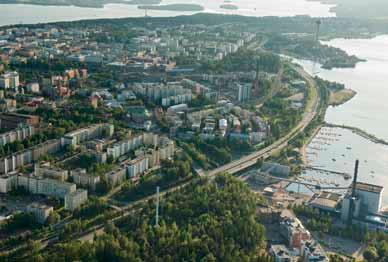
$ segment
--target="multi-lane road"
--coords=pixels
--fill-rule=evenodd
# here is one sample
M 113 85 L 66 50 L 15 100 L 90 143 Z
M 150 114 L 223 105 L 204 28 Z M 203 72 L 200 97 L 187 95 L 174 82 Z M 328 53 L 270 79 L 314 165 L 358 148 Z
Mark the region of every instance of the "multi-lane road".
M 256 164 L 258 159 L 265 159 L 269 157 L 274 153 L 278 151 L 287 147 L 289 141 L 291 140 L 303 131 L 307 127 L 317 114 L 319 109 L 320 101 L 319 92 L 317 89 L 315 82 L 311 77 L 301 70 L 298 70 L 305 80 L 310 89 L 316 89 L 312 92 L 313 96 L 310 98 L 312 99 L 311 104 L 307 109 L 303 116 L 303 118 L 296 127 L 295 127 L 286 135 L 267 147 L 224 165 L 210 171 L 204 174 L 210 177 L 214 176 L 220 173 L 228 173 L 232 174 L 236 173 Z
M 297 126 L 292 129 L 289 133 L 267 147 L 236 160 L 212 170 L 205 172 L 201 172 L 204 177 L 214 178 L 217 174 L 224 173 L 234 174 L 250 167 L 256 164 L 258 159 L 266 159 L 276 152 L 285 148 L 288 144 L 288 142 L 302 132 L 310 123 L 318 113 L 319 107 L 321 102 L 315 81 L 305 72 L 301 69 L 295 68 L 305 80 L 310 89 L 312 95 L 310 103 L 307 107 L 302 119 Z M 156 197 L 156 194 L 154 194 L 129 204 L 116 210 L 120 214 L 111 221 L 116 221 L 121 218 L 126 216 L 133 212 L 139 204 L 144 203 Z M 84 240 L 90 240 L 93 238 L 95 231 L 103 232 L 105 226 L 102 224 L 94 227 L 78 235 L 77 239 Z M 160 192 L 160 196 L 176 191 L 188 185 L 192 181 L 188 181 Z M 51 235 L 51 237 L 44 238 L 39 241 L 42 245 L 42 249 L 48 245 L 56 242 L 59 240 L 57 235 Z M 62 223 L 59 229 L 64 227 L 70 221 L 66 221 L 66 223 Z M 22 247 L 23 245 L 8 251 L 9 252 Z
M 223 173 L 228 173 L 233 174 L 243 170 L 256 164 L 258 159 L 265 159 L 269 157 L 274 153 L 285 148 L 288 144 L 288 142 L 302 132 L 307 127 L 317 114 L 319 109 L 320 103 L 321 102 L 315 81 L 306 73 L 301 69 L 296 68 L 304 79 L 311 90 L 313 94 L 302 119 L 297 126 L 292 129 L 289 133 L 269 146 L 263 149 L 212 170 L 207 172 L 201 171 L 202 176 L 213 178 L 218 174 Z M 112 221 L 115 221 L 126 216 L 133 212 L 138 204 L 144 203 L 152 199 L 156 198 L 156 194 L 155 194 L 129 204 L 127 206 L 121 207 L 121 214 Z M 160 192 L 161 197 L 169 193 L 171 193 L 187 186 L 192 181 L 188 181 Z M 94 234 L 94 230 L 89 230 L 81 235 L 79 239 L 88 240 L 92 239 Z M 95 230 L 104 231 L 103 224 L 95 227 Z

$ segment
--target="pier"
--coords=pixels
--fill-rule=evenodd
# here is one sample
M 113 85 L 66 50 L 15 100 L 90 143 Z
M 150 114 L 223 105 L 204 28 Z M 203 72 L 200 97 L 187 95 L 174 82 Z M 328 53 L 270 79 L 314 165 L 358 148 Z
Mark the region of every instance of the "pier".
M 289 183 L 288 185 L 292 183 L 303 185 L 311 189 L 312 188 L 316 189 L 317 190 L 347 190 L 349 189 L 349 185 L 348 187 L 330 186 L 322 186 L 319 184 L 314 184 L 297 180 L 279 177 L 275 177 L 270 175 L 261 175 L 263 176 L 274 180 L 287 182 Z
M 319 172 L 329 174 L 333 174 L 342 176 L 345 180 L 351 179 L 352 176 L 349 174 L 345 172 L 341 172 L 329 170 L 317 167 L 311 166 L 303 166 L 302 169 L 305 170 L 310 170 Z
M 377 137 L 373 135 L 368 133 L 360 128 L 343 125 L 341 125 L 325 123 L 324 125 L 325 127 L 340 128 L 347 129 L 360 136 L 371 141 L 372 142 L 379 144 L 388 145 L 388 141 L 378 138 Z

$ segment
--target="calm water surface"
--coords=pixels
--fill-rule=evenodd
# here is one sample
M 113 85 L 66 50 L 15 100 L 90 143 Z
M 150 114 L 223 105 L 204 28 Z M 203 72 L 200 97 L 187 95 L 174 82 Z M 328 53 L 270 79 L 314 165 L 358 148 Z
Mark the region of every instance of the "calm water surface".
M 343 39 L 337 39 L 326 43 L 368 60 L 367 62 L 358 64 L 355 69 L 345 69 L 325 70 L 309 61 L 298 61 L 311 73 L 317 73 L 321 77 L 328 80 L 344 83 L 347 87 L 357 91 L 358 95 L 351 101 L 341 106 L 327 109 L 326 121 L 338 124 L 344 124 L 359 127 L 381 138 L 388 139 L 388 36 L 382 36 L 372 39 L 365 40 Z M 365 139 L 358 136 L 347 130 L 335 128 L 324 128 L 312 142 L 307 150 L 309 164 L 325 169 L 353 173 L 353 167 L 355 159 L 360 159 L 360 180 L 363 181 L 386 186 L 384 197 L 384 204 L 388 206 L 388 147 L 372 143 Z M 134 17 L 144 16 L 144 11 L 138 10 L 136 6 L 132 6 L 113 4 L 107 5 L 103 8 L 55 7 L 51 6 L 19 5 L 1 5 L 0 26 L 19 23 L 38 23 L 87 19 Z M 165 0 L 162 4 L 181 3 L 197 3 L 205 6 L 205 12 L 245 15 L 249 16 L 281 16 L 308 15 L 318 17 L 335 16 L 329 12 L 330 6 L 304 0 L 255 0 L 248 0 L 232 1 L 239 6 L 240 10 L 223 10 L 219 8 L 224 0 L 207 0 L 187 1 Z M 301 176 L 311 181 L 315 180 L 322 184 L 347 186 L 350 182 L 337 175 L 331 175 L 309 171 Z M 190 15 L 194 12 L 148 11 L 149 16 L 173 16 L 185 14 Z
M 356 97 L 343 105 L 336 107 L 330 107 L 327 112 L 326 121 L 332 123 L 358 127 L 383 139 L 388 140 L 388 46 L 388 36 L 381 36 L 371 39 L 337 39 L 326 43 L 344 50 L 351 54 L 367 60 L 367 62 L 358 63 L 355 69 L 338 69 L 330 70 L 320 69 L 319 65 L 315 65 L 310 61 L 299 61 L 309 73 L 318 73 L 318 76 L 328 80 L 343 83 L 349 88 L 354 89 L 357 93 Z
M 311 61 L 298 61 L 309 73 L 314 73 L 327 80 L 340 82 L 357 92 L 357 96 L 349 102 L 337 107 L 330 107 L 327 112 L 326 117 L 327 122 L 358 127 L 380 138 L 388 140 L 388 36 L 381 36 L 371 39 L 337 39 L 326 43 L 337 47 L 368 61 L 360 63 L 353 69 L 340 69 L 328 70 L 322 69 Z M 352 173 L 355 159 L 360 159 L 360 181 L 385 186 L 384 199 L 384 205 L 388 205 L 388 147 L 383 145 L 373 143 L 347 130 L 336 128 L 325 128 L 316 137 L 309 146 L 307 152 L 310 165 L 317 166 L 326 169 Z M 302 176 L 308 179 L 318 179 L 322 184 L 334 182 L 343 185 L 347 185 L 351 182 L 338 176 L 309 171 Z
M 144 10 L 140 10 L 134 5 L 109 4 L 102 8 L 84 8 L 69 6 L 60 7 L 56 6 L 23 5 L 13 4 L 7 4 L 5 5 L 0 5 L 1 12 L 0 19 L 0 26 L 5 25 L 23 23 L 38 23 L 64 21 L 70 21 L 84 19 L 111 18 L 134 17 L 144 16 Z M 161 4 L 184 3 L 194 3 L 199 4 L 205 7 L 205 12 L 217 13 L 234 14 L 249 16 L 283 16 L 306 15 L 321 17 L 335 16 L 329 10 L 331 6 L 304 0 L 274 0 L 270 1 L 264 0 L 246 0 L 232 1 L 233 4 L 239 6 L 239 10 L 224 10 L 219 7 L 223 2 L 223 0 L 197 0 L 193 1 L 187 0 L 164 0 Z M 185 14 L 189 15 L 195 12 L 150 11 L 147 12 L 148 16 L 175 16 Z

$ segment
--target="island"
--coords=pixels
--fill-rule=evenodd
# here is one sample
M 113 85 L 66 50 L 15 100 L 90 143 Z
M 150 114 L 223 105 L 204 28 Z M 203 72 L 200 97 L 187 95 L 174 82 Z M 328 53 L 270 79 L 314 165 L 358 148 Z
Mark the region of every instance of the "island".
M 85 20 L 44 24 L 23 24 L 0 27 L 1 48 L 0 53 L 0 87 L 4 91 L 0 100 L 1 139 L 0 150 L 0 261 L 96 261 L 245 261 L 268 262 L 284 260 L 295 261 L 311 261 L 318 257 L 320 261 L 343 262 L 342 256 L 350 257 L 368 243 L 364 254 L 365 262 L 384 262 L 388 256 L 388 234 L 383 235 L 386 224 L 357 217 L 355 225 L 345 227 L 340 217 L 349 215 L 349 208 L 335 208 L 353 203 L 351 191 L 341 181 L 350 179 L 352 175 L 334 170 L 330 171 L 309 165 L 308 160 L 338 141 L 342 151 L 352 149 L 346 133 L 338 132 L 331 128 L 345 128 L 373 142 L 388 145 L 386 141 L 355 127 L 324 122 L 328 106 L 342 104 L 356 94 L 343 84 L 325 80 L 312 70 L 311 74 L 285 56 L 303 57 L 328 66 L 351 65 L 357 58 L 340 49 L 325 45 L 325 40 L 352 35 L 362 37 L 388 32 L 388 21 L 376 19 L 323 18 L 319 20 L 307 16 L 289 17 L 248 17 L 200 12 L 194 15 Z M 368 201 L 374 206 L 383 188 L 375 184 L 361 185 L 354 205 Z M 309 200 L 307 195 L 297 194 L 289 185 L 297 182 L 317 190 L 338 189 L 337 195 L 315 194 Z M 322 237 L 337 239 L 345 246 L 357 244 L 357 248 L 335 249 L 334 255 L 325 251 L 332 247 Z M 337 183 L 326 175 L 313 180 L 299 175 L 308 168 L 315 172 L 341 176 Z M 346 154 L 329 156 L 333 162 L 342 163 Z M 289 248 L 290 244 L 303 246 L 301 254 Z M 364 197 L 372 187 L 374 192 L 371 201 Z M 281 179 L 285 188 L 274 186 Z M 310 241 L 293 241 L 300 236 Z M 369 75 L 370 82 L 380 79 Z M 385 97 L 380 91 L 374 97 Z M 317 36 L 317 23 L 321 26 Z M 381 231 L 374 232 L 379 224 Z
M 238 6 L 231 4 L 224 4 L 219 7 L 222 9 L 233 10 L 237 10 L 239 9 Z
M 310 60 L 318 62 L 321 64 L 322 68 L 329 70 L 335 68 L 354 68 L 358 62 L 363 62 L 364 60 L 352 55 L 347 54 L 345 51 L 322 43 L 318 41 L 314 40 L 312 36 L 306 36 L 302 34 L 286 35 L 271 34 L 267 36 L 267 40 L 263 47 L 274 52 L 283 54 L 297 58 Z
M 194 4 L 170 4 L 166 5 L 142 5 L 138 6 L 138 9 L 156 10 L 165 11 L 175 11 L 190 12 L 194 12 L 203 11 L 204 9 L 204 7 L 200 5 Z
M 0 4 L 25 4 L 34 5 L 57 6 L 71 6 L 91 8 L 103 8 L 107 4 L 116 4 L 137 5 L 141 4 L 144 5 L 153 5 L 160 4 L 162 0 L 134 0 L 130 1 L 120 0 L 0 0 Z
M 382 19 L 384 18 L 388 18 L 388 1 L 384 0 L 371 0 L 365 1 L 343 0 L 308 0 L 311 1 L 320 2 L 324 4 L 335 5 L 330 10 L 335 13 L 339 17 L 346 17 L 353 18 L 351 17 L 368 18 L 378 18 Z

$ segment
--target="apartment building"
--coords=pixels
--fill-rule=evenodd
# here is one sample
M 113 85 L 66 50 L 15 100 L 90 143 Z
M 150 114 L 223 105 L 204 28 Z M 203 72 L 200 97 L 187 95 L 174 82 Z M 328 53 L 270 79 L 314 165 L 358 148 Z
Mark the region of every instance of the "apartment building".
M 113 135 L 114 131 L 114 127 L 112 124 L 108 124 L 104 123 L 105 124 L 98 124 L 81 129 L 65 134 L 63 138 L 61 139 L 61 143 L 63 146 L 66 145 L 71 145 L 75 146 L 79 145 L 84 142 L 90 140 L 104 136 L 108 136 L 109 137 Z
M 87 201 L 88 197 L 88 195 L 87 190 L 81 189 L 77 189 L 77 190 L 73 192 L 66 195 L 65 198 L 65 210 L 68 210 L 73 211 L 78 208 Z
M 139 176 L 149 169 L 149 158 L 143 155 L 132 160 L 128 163 L 127 168 L 128 177 L 131 178 L 135 178 Z
M 17 175 L 3 175 L 1 176 L 0 177 L 0 193 L 7 193 L 13 190 L 16 186 L 17 181 L 16 176 Z
M 25 125 L 21 124 L 21 126 L 11 131 L 1 134 L 0 135 L 0 146 L 3 146 L 7 144 L 12 143 L 16 141 L 22 141 L 32 136 L 36 133 L 36 128 L 32 126 L 28 125 Z
M 49 140 L 45 142 L 25 150 L 17 152 L 9 156 L 0 159 L 0 174 L 6 174 L 15 171 L 19 168 L 25 165 L 31 164 L 33 161 L 37 161 L 42 155 L 48 154 L 52 154 L 57 152 L 61 149 L 61 145 L 60 140 L 56 139 L 52 140 Z
M 22 187 L 29 192 L 33 194 L 39 194 L 47 196 L 56 197 L 54 198 L 64 199 L 67 194 L 71 193 L 76 191 L 76 185 L 71 183 L 58 181 L 53 179 L 44 178 L 29 176 L 17 175 L 17 186 Z
M 0 88 L 6 89 L 15 88 L 19 87 L 20 83 L 19 82 L 19 74 L 16 72 L 7 72 L 0 76 Z
M 119 157 L 124 155 L 131 151 L 139 148 L 143 146 L 156 147 L 158 143 L 158 135 L 151 133 L 145 133 L 143 134 L 134 136 L 129 139 L 115 143 L 111 147 L 107 148 L 107 155 L 112 157 L 115 159 L 119 158 Z
M 175 149 L 175 145 L 174 141 L 171 140 L 166 137 L 161 137 L 159 141 L 158 152 L 159 150 L 159 159 L 162 160 L 166 160 L 172 158 L 174 155 Z
M 51 178 L 62 182 L 67 181 L 68 177 L 68 171 L 60 168 L 47 166 L 39 167 L 41 166 L 36 165 L 35 168 L 35 176 L 42 176 L 47 178 Z
M 302 244 L 300 253 L 302 258 L 302 262 L 328 262 L 330 261 L 325 252 L 320 245 L 320 244 L 315 241 L 304 241 Z
M 72 178 L 74 183 L 78 185 L 77 186 L 85 187 L 90 189 L 93 191 L 95 190 L 97 185 L 100 181 L 100 176 L 91 175 L 87 173 L 86 169 L 77 168 L 79 169 L 72 170 L 70 171 L 70 175 Z
M 14 113 L 3 113 L 1 114 L 0 115 L 0 128 L 10 129 L 14 129 L 18 128 L 22 124 L 31 126 L 36 127 L 38 127 L 40 122 L 40 118 L 38 116 L 22 114 Z
M 309 231 L 305 229 L 301 222 L 295 217 L 288 217 L 283 219 L 280 223 L 280 232 L 282 236 L 286 239 L 289 246 L 289 247 L 294 248 L 301 248 L 303 242 L 311 239 L 311 235 Z
M 118 185 L 122 183 L 126 178 L 127 170 L 126 172 L 126 167 L 123 165 L 121 166 L 115 170 L 107 173 L 104 176 L 109 185 L 113 187 Z
M 33 214 L 34 217 L 37 222 L 43 224 L 45 223 L 47 219 L 54 210 L 52 206 L 50 206 L 38 203 L 32 203 L 26 207 L 26 212 L 29 213 Z

